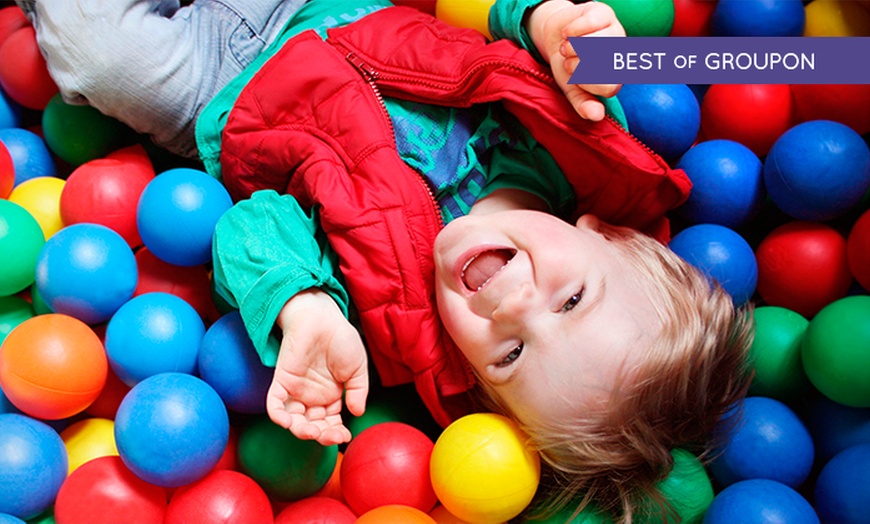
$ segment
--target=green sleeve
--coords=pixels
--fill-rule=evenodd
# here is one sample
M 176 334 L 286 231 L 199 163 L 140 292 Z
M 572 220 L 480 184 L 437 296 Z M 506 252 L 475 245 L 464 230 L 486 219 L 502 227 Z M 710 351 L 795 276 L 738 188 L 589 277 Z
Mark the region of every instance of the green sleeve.
M 347 317 L 349 299 L 346 291 L 339 279 L 337 258 L 320 227 L 316 212 L 307 212 L 301 208 L 294 197 L 270 191 L 258 191 L 249 199 L 238 203 L 220 218 L 215 230 L 213 245 L 213 257 L 215 290 L 232 306 L 238 308 L 253 344 L 265 365 L 275 366 L 281 338 L 275 329 L 275 322 L 284 304 L 298 292 L 314 287 L 320 288 L 334 298 Z

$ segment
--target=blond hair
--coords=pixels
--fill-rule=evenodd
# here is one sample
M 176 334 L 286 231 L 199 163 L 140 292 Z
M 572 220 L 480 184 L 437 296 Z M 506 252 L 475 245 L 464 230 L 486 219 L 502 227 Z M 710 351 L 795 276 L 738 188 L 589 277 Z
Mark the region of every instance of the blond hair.
M 660 335 L 641 355 L 640 364 L 625 371 L 607 402 L 576 417 L 543 426 L 523 424 L 533 447 L 539 451 L 546 467 L 538 497 L 537 513 L 546 515 L 575 503 L 577 513 L 590 504 L 626 523 L 639 511 L 676 518 L 667 502 L 654 486 L 672 470 L 672 449 L 679 447 L 693 451 L 704 459 L 715 446 L 721 419 L 747 394 L 750 376 L 746 355 L 752 338 L 751 306 L 735 307 L 731 297 L 721 287 L 656 240 L 631 229 L 601 223 L 598 230 L 622 249 L 628 260 L 649 276 L 652 298 L 663 325 Z M 482 408 L 518 419 L 482 380 L 478 398 Z

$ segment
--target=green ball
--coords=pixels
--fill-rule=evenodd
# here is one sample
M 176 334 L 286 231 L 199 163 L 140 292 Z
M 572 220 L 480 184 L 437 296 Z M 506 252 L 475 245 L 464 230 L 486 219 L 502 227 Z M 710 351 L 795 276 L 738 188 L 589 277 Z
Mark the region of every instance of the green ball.
M 45 241 L 41 227 L 34 217 L 24 208 L 11 201 L 0 199 L 0 259 L 3 265 L 3 269 L 0 273 L 0 296 L 8 296 L 20 292 L 32 284 L 35 279 L 35 267 L 39 253 Z
M 529 523 L 556 524 L 612 524 L 614 521 L 608 514 L 600 512 L 594 504 L 589 505 L 576 515 L 573 514 L 577 506 L 574 504 L 570 504 L 555 513 L 541 520 L 536 518 L 528 520 Z
M 30 294 L 32 303 L 32 307 L 36 315 L 55 313 L 46 303 L 38 289 L 37 283 L 35 281 L 30 287 Z
M 2 344 L 8 334 L 18 325 L 24 321 L 35 316 L 34 310 L 30 303 L 20 297 L 12 296 L 0 297 L 0 344 Z
M 132 144 L 135 136 L 131 129 L 116 119 L 106 116 L 91 106 L 66 104 L 62 99 L 60 94 L 56 94 L 48 103 L 42 115 L 42 125 L 44 138 L 47 146 L 59 158 L 73 165 L 78 166 L 88 161 L 100 158 L 121 147 Z
M 824 307 L 810 322 L 805 334 L 801 349 L 804 368 L 809 379 L 819 391 L 833 401 L 850 407 L 865 408 L 870 407 L 870 296 L 858 295 L 837 300 Z
M 773 306 L 763 306 L 755 310 L 755 331 L 754 340 L 749 352 L 755 373 L 750 389 L 750 394 L 757 396 L 765 396 L 787 402 L 801 397 L 809 389 L 809 382 L 805 373 L 801 357 L 801 343 L 809 323 L 805 317 L 789 309 Z
M 685 524 L 700 523 L 708 507 L 714 499 L 714 490 L 710 479 L 705 467 L 694 454 L 686 450 L 678 448 L 671 451 L 674 464 L 672 469 L 668 476 L 657 484 L 657 488 L 669 503 L 680 518 L 679 522 Z M 662 516 L 656 507 L 656 511 L 639 514 L 637 521 L 644 523 L 662 522 Z M 677 522 L 671 518 L 665 522 Z
M 268 418 L 260 417 L 240 433 L 237 454 L 242 469 L 264 489 L 269 496 L 277 500 L 288 502 L 302 499 L 314 494 L 326 484 L 333 472 L 337 462 L 338 446 L 323 446 L 315 441 L 298 439 L 287 430 L 275 424 Z
M 625 29 L 627 36 L 637 36 L 660 37 L 669 36 L 673 27 L 675 10 L 673 0 L 598 0 L 612 7 L 618 19 Z

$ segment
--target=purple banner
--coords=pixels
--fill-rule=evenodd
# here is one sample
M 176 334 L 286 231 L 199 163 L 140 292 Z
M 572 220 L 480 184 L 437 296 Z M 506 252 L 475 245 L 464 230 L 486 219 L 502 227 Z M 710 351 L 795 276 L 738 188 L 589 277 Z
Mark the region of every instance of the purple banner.
M 581 84 L 870 84 L 870 37 L 570 37 L 570 41 L 581 60 L 569 82 Z

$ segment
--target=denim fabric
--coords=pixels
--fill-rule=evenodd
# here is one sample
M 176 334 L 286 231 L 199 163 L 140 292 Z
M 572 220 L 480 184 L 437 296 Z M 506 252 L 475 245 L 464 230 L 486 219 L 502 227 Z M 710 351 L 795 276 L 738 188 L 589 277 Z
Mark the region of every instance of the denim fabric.
M 138 132 L 151 135 L 156 143 L 179 155 L 196 157 L 195 119 L 211 98 L 259 54 L 276 36 L 305 0 L 198 0 L 182 8 L 177 0 L 16 0 L 36 27 L 38 41 L 51 74 L 68 103 L 89 104 L 106 114 L 117 118 Z

